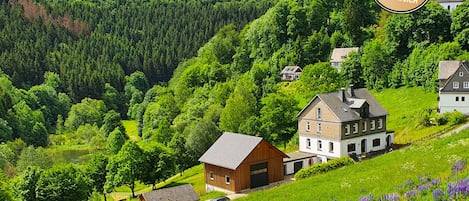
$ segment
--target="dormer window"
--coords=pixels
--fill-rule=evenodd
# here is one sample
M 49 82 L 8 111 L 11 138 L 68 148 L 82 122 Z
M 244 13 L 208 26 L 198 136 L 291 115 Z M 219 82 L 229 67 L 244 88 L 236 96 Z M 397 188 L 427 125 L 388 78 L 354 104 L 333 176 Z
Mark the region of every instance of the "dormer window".
M 354 123 L 353 126 L 353 132 L 354 134 L 358 133 L 358 123 Z
M 317 108 L 317 119 L 321 119 L 322 115 L 321 112 L 321 108 Z
M 345 135 L 349 135 L 350 133 L 350 126 L 348 123 L 345 127 Z
M 468 89 L 469 87 L 469 82 L 463 82 L 463 88 Z
M 375 120 L 371 120 L 370 123 L 370 130 L 374 130 L 375 128 Z
M 459 87 L 459 82 L 453 82 L 453 89 L 458 89 Z

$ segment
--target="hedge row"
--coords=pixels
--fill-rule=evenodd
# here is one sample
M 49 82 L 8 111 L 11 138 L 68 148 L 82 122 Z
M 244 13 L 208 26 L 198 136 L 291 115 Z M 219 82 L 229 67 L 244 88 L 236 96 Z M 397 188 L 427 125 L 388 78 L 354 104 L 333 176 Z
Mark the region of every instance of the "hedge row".
M 325 173 L 332 170 L 349 165 L 354 163 L 355 161 L 349 157 L 342 157 L 340 158 L 334 159 L 329 161 L 325 163 L 316 164 L 310 167 L 299 170 L 294 176 L 296 180 L 303 179 L 319 174 Z

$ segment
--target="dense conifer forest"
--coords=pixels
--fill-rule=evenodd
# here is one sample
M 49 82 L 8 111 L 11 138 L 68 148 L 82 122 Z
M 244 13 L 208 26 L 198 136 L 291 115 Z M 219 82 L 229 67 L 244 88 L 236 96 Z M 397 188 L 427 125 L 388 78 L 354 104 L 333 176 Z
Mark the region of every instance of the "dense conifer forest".
M 119 186 L 129 186 L 133 193 L 137 181 L 151 186 L 198 163 L 197 160 L 224 131 L 236 132 L 259 136 L 280 147 L 296 144 L 296 114 L 315 94 L 334 91 L 350 84 L 371 89 L 396 88 L 406 86 L 420 86 L 433 93 L 437 90 L 437 69 L 439 60 L 468 59 L 469 2 L 464 3 L 451 13 L 435 2 L 430 2 L 417 12 L 403 15 L 391 14 L 380 9 L 374 1 L 334 0 L 224 1 L 162 0 L 140 1 L 80 0 L 69 1 L 47 0 L 3 0 L 0 9 L 0 142 L 0 167 L 4 170 L 0 180 L 0 198 L 7 200 L 17 197 L 21 200 L 51 200 L 72 198 L 76 200 L 99 199 L 96 195 L 109 193 Z M 359 52 L 350 54 L 339 71 L 330 65 L 329 60 L 332 49 L 337 47 L 360 47 Z M 286 65 L 298 65 L 304 69 L 299 81 L 280 82 L 280 72 Z M 76 150 L 91 153 L 77 161 L 63 161 L 55 158 L 65 150 Z M 137 122 L 135 135 L 124 130 L 123 119 Z M 61 192 L 63 186 L 74 186 Z

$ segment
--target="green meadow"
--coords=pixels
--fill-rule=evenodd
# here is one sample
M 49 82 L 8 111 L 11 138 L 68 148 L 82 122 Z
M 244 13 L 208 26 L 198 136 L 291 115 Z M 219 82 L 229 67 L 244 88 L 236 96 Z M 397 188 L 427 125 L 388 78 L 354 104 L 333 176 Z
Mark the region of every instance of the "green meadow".
M 441 179 L 441 188 L 446 191 L 446 182 L 454 182 L 457 177 L 467 177 L 468 173 L 467 168 L 455 176 L 451 171 L 451 165 L 456 161 L 462 159 L 467 159 L 469 155 L 467 151 L 469 144 L 469 132 L 467 130 L 446 138 L 430 140 L 391 152 L 384 155 L 320 175 L 314 176 L 310 178 L 289 183 L 266 190 L 258 191 L 250 193 L 247 197 L 240 198 L 239 200 L 267 200 L 271 201 L 276 200 L 357 200 L 361 197 L 372 194 L 376 201 L 381 196 L 387 194 L 396 193 L 404 200 L 404 194 L 411 189 L 405 185 L 408 183 L 419 184 L 419 177 L 427 176 L 432 179 Z M 422 194 L 415 200 L 433 200 L 431 190 Z

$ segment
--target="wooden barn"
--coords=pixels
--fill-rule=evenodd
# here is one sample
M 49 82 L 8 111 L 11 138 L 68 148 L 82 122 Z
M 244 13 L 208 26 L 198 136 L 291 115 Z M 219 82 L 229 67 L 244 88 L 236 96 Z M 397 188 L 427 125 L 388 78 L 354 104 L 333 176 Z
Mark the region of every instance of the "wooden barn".
M 240 192 L 244 190 L 267 185 L 274 182 L 280 181 L 284 179 L 284 173 L 283 158 L 288 158 L 288 156 L 261 138 L 242 134 L 232 133 L 225 132 L 203 155 L 198 161 L 204 163 L 206 189 L 207 193 L 214 190 L 234 192 Z

